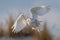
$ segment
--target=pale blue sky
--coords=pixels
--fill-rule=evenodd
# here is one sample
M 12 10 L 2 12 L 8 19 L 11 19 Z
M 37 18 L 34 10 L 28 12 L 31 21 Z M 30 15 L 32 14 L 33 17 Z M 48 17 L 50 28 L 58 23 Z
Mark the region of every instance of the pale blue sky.
M 11 9 L 15 10 L 20 9 L 28 12 L 29 10 L 32 6 L 41 5 L 51 5 L 51 7 L 55 10 L 56 10 L 60 11 L 60 0 L 0 0 L 0 16 L 2 16 L 6 15 L 7 12 L 13 10 Z
M 50 5 L 54 10 L 56 12 L 60 13 L 60 0 L 0 0 L 0 21 L 4 19 L 6 18 L 4 17 L 8 17 L 7 16 L 10 12 L 14 13 L 18 11 L 16 10 L 20 10 L 28 14 L 27 15 L 29 14 L 29 9 L 34 6 L 43 5 Z M 58 32 L 58 31 L 57 30 L 57 32 Z

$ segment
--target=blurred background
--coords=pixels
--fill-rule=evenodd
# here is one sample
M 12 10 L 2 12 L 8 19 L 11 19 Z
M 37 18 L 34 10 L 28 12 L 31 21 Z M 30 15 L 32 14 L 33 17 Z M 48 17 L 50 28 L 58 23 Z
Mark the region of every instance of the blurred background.
M 0 34 L 2 37 L 3 35 L 7 35 L 8 34 L 9 35 L 9 32 L 8 31 L 9 31 L 9 27 L 11 27 L 15 21 L 17 17 L 19 16 L 19 14 L 23 13 L 24 15 L 28 16 L 29 18 L 32 18 L 32 14 L 31 14 L 30 10 L 32 7 L 35 7 L 35 6 L 41 6 L 41 5 L 50 5 L 51 8 L 51 13 L 54 13 L 55 15 L 57 15 L 58 20 L 56 20 L 57 22 L 56 24 L 54 24 L 54 27 L 51 27 L 52 28 L 48 27 L 49 31 L 51 31 L 51 34 L 54 35 L 53 40 L 57 40 L 57 39 L 59 40 L 60 39 L 60 18 L 59 17 L 60 17 L 60 0 L 0 0 Z M 6 40 L 4 36 L 3 38 L 0 38 L 1 40 Z M 7 40 L 9 39 L 9 40 L 12 40 L 11 38 L 10 39 L 7 37 Z M 53 18 L 51 17 L 50 21 L 51 19 L 54 20 Z M 28 39 L 25 39 L 28 40 L 30 38 L 31 39 L 29 36 Z M 23 38 L 21 40 L 23 40 Z M 8 26 L 10 26 L 8 27 Z M 56 17 L 55 18 L 56 18 Z M 50 28 L 50 29 L 49 28 Z M 17 38 L 18 39 L 18 38 Z M 14 39 L 13 40 L 14 40 Z

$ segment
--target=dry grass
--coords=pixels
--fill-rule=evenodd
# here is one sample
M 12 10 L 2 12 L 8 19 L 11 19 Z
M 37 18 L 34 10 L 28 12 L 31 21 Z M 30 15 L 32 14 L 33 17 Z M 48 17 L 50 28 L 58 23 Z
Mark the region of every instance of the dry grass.
M 39 32 L 36 30 L 33 31 L 33 36 L 34 40 L 41 40 L 40 32 Z
M 0 27 L 0 37 L 3 37 L 4 36 L 3 31 Z
M 36 31 L 38 30 L 33 30 L 32 32 L 34 39 L 35 40 L 52 40 L 52 37 L 50 33 L 46 27 L 46 23 L 44 23 L 44 30 L 40 32 Z
M 14 23 L 14 19 L 13 19 L 12 15 L 10 15 L 8 21 L 7 25 L 8 23 L 8 31 L 9 29 L 8 34 L 10 37 L 14 37 L 12 36 L 16 37 L 15 36 L 14 32 L 12 32 L 12 28 L 11 28 Z
M 3 26 L 4 25 L 0 24 L 0 37 L 3 37 L 4 36 L 4 32 L 2 28 Z
M 46 25 L 48 24 L 44 23 L 44 30 L 41 32 L 36 31 L 38 30 L 32 30 L 32 28 L 27 29 L 29 32 L 29 34 L 32 34 L 34 38 L 34 40 L 52 40 L 52 37 L 49 31 L 48 30 Z M 9 29 L 8 27 L 9 30 L 7 35 L 11 36 L 9 37 L 13 37 L 22 36 L 26 34 L 24 33 L 23 30 L 16 34 L 17 33 L 12 32 L 12 29 L 11 28 L 14 23 L 14 19 L 13 19 L 12 15 L 10 15 L 8 21 L 7 19 L 8 23 L 7 22 Z M 1 28 L 0 29 L 0 37 L 4 36 L 3 35 L 3 31 L 2 28 Z M 1 25 L 0 25 L 0 27 L 3 27 Z
M 46 25 L 48 24 L 44 23 L 44 29 L 41 34 L 41 36 L 42 40 L 52 40 L 52 37 L 49 31 L 48 30 Z

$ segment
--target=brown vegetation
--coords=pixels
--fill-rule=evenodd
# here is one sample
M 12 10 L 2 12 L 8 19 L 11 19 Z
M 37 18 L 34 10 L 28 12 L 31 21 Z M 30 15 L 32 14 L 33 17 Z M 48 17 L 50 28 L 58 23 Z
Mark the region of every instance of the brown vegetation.
M 16 33 L 12 32 L 12 28 L 10 27 L 12 27 L 14 23 L 14 19 L 13 19 L 12 15 L 10 15 L 8 21 L 7 19 L 8 23 L 7 23 L 9 28 L 7 29 L 9 30 L 7 35 L 9 35 L 11 37 L 18 37 L 28 34 L 29 36 L 29 34 L 33 35 L 34 39 L 35 40 L 52 40 L 52 37 L 49 31 L 48 30 L 46 25 L 47 25 L 45 21 L 44 26 L 44 30 L 40 32 L 36 31 L 38 30 L 33 30 L 31 27 L 26 29 L 26 28 L 18 33 Z M 1 29 L 2 25 L 0 25 L 0 37 L 3 37 L 4 36 L 3 32 L 4 33 L 3 29 L 2 28 Z M 27 31 L 27 32 L 26 33 L 26 31 Z M 28 32 L 30 33 L 27 33 Z M 58 38 L 57 37 L 57 39 L 58 39 Z
M 3 32 L 4 34 L 3 28 L 2 30 L 2 26 L 4 25 L 0 24 L 0 37 L 3 37 L 4 36 Z
M 41 36 L 42 40 L 52 40 L 52 37 L 49 31 L 48 30 L 46 25 L 48 24 L 44 23 L 44 29 L 41 34 Z
M 14 23 L 14 19 L 13 19 L 12 15 L 10 15 L 8 21 L 7 25 L 8 23 L 8 35 L 11 37 L 15 36 L 15 34 L 16 33 L 12 32 L 12 28 L 11 28 Z

